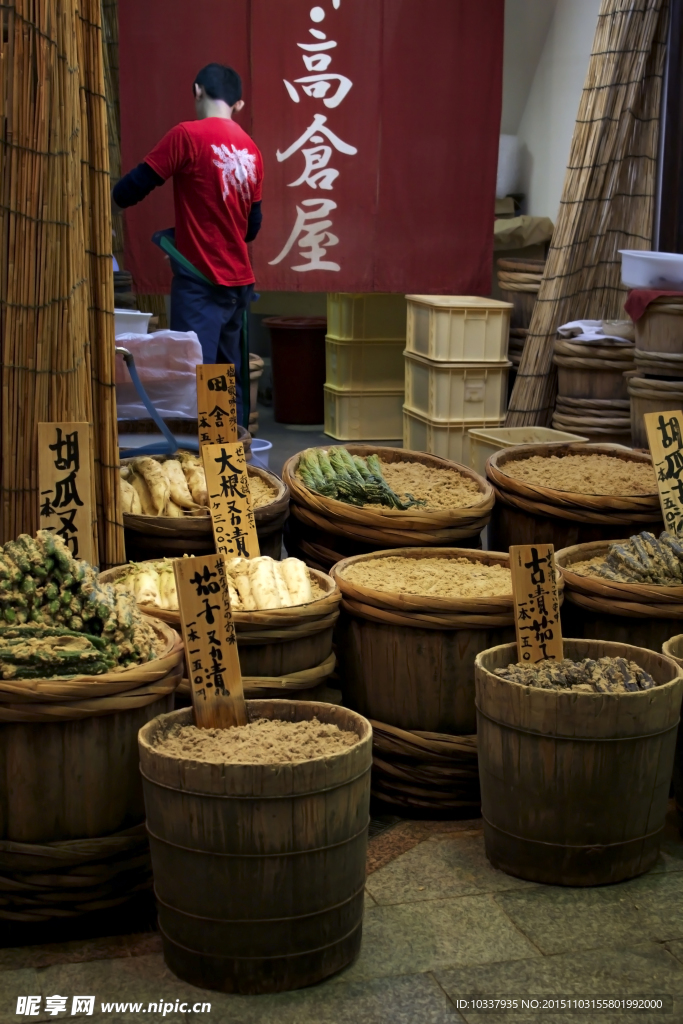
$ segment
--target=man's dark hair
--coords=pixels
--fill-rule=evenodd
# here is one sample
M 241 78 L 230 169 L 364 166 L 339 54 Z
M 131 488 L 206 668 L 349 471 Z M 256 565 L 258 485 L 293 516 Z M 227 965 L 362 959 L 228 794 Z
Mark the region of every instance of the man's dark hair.
M 207 95 L 214 100 L 224 100 L 230 107 L 242 98 L 242 82 L 238 73 L 232 68 L 215 63 L 211 63 L 201 69 L 195 77 L 194 84 L 202 87 Z

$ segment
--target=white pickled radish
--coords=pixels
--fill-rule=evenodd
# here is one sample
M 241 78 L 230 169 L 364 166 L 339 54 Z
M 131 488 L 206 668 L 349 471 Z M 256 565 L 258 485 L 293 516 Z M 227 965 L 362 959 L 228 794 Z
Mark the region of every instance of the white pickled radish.
M 134 587 L 135 599 L 138 604 L 151 604 L 161 607 L 161 597 L 159 589 L 159 575 L 154 569 L 148 568 L 141 571 L 135 576 Z
M 294 558 L 288 558 L 279 563 L 279 568 L 289 592 L 291 605 L 298 605 L 312 602 L 314 598 L 308 568 L 301 560 Z
M 273 567 L 273 561 L 267 555 L 251 560 L 251 570 L 249 578 L 254 599 L 258 609 L 272 609 L 282 607 L 279 591 Z

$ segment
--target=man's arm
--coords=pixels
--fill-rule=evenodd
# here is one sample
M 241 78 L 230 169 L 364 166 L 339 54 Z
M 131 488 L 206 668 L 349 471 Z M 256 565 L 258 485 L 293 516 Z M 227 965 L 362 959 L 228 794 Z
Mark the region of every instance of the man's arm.
M 143 162 L 119 180 L 112 191 L 112 199 L 118 208 L 124 209 L 134 205 L 141 201 L 155 188 L 163 184 L 165 180 L 148 164 Z
M 255 239 L 261 227 L 262 221 L 261 201 L 257 201 L 252 204 L 248 218 L 247 232 L 245 236 L 245 242 L 250 242 Z

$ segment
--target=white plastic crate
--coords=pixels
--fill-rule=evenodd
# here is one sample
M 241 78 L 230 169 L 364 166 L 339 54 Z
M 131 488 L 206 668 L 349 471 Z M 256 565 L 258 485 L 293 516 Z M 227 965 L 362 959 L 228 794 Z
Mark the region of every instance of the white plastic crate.
M 528 426 L 508 428 L 470 429 L 470 467 L 485 477 L 485 466 L 489 456 L 506 447 L 527 444 L 567 443 L 574 442 L 578 443 L 587 441 L 586 437 L 545 427 Z
M 487 298 L 476 297 L 408 295 L 406 347 L 408 351 L 431 359 L 448 362 L 461 360 L 474 361 L 501 361 L 507 358 L 511 303 Z
M 470 465 L 470 442 L 469 429 L 475 426 L 482 429 L 488 427 L 493 429 L 502 426 L 502 421 L 476 423 L 459 421 L 447 423 L 435 422 L 412 411 L 404 406 L 403 413 L 403 448 L 430 453 L 466 466 Z
M 445 363 L 422 358 L 405 351 L 405 404 L 410 410 L 435 421 L 485 421 L 498 423 L 506 412 L 508 372 L 512 364 L 508 361 Z
M 328 336 L 336 340 L 379 340 L 383 339 L 404 340 L 406 336 L 406 300 L 402 294 L 380 293 L 327 293 L 327 325 Z
M 403 389 L 394 391 L 346 391 L 325 385 L 324 390 L 325 414 L 325 433 L 338 440 L 387 440 L 400 438 L 402 431 L 402 419 Z
M 361 341 L 341 341 L 327 337 L 326 342 L 326 383 L 334 387 L 347 390 L 404 390 L 404 342 L 391 340 Z

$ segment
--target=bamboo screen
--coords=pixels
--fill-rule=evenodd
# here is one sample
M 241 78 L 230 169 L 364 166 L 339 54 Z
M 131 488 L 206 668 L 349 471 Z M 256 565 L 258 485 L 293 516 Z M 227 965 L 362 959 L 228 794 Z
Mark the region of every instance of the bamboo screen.
M 123 562 L 123 536 L 120 513 L 114 375 L 114 340 L 108 148 L 99 0 L 6 0 L 1 9 L 0 122 L 0 422 L 2 433 L 2 465 L 0 469 L 0 542 L 38 529 L 37 428 L 38 421 L 88 421 L 93 424 L 94 452 L 93 483 L 97 522 L 93 524 L 102 567 Z
M 621 260 L 618 249 L 651 249 L 656 179 L 660 111 L 668 18 L 668 0 L 602 0 L 595 39 L 572 142 L 559 214 L 527 340 L 509 406 L 506 426 L 547 425 L 551 418 L 556 394 L 556 376 L 552 363 L 553 345 L 557 327 L 570 320 L 624 318 L 623 305 L 627 290 L 621 285 Z

